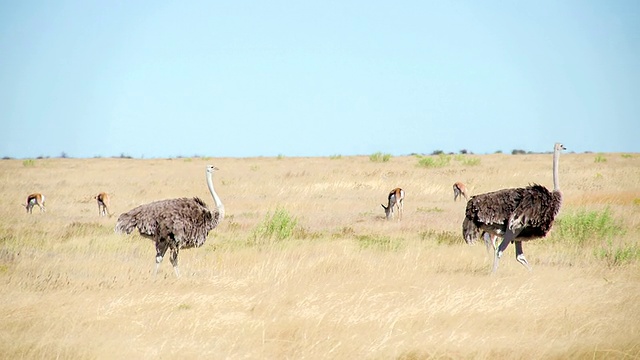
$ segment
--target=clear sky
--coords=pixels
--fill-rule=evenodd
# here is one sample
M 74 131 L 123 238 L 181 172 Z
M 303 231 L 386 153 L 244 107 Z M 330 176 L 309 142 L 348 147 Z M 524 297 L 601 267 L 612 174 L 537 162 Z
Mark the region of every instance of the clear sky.
M 640 152 L 640 0 L 446 1 L 83 1 L 25 1 L 0 1 L 0 155 L 21 158 L 43 156 L 93 157 L 126 155 L 145 158 L 201 155 L 215 157 L 368 155 L 379 151 L 395 155 L 467 149 L 479 154 L 522 149 L 529 151 L 551 151 L 553 142 L 562 141 L 571 152 Z

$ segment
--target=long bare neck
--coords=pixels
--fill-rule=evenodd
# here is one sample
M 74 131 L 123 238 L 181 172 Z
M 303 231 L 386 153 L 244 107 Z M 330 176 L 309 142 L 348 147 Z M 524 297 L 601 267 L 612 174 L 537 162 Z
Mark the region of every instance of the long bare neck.
M 556 148 L 554 151 L 553 162 L 553 173 L 554 191 L 560 191 L 559 179 L 558 172 L 558 165 L 560 153 L 560 150 Z
M 220 214 L 220 220 L 224 217 L 225 211 L 224 206 L 219 197 L 215 191 L 213 184 L 212 175 L 212 173 L 207 172 L 206 177 L 209 190 L 213 198 L 215 205 L 215 206 Z

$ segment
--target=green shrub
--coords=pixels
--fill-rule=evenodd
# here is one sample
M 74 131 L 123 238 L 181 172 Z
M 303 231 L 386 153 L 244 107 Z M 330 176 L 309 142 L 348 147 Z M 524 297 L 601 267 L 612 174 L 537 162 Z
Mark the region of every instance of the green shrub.
M 475 158 L 465 158 L 462 160 L 462 164 L 466 166 L 475 166 L 480 165 L 481 161 L 481 159 L 477 157 L 473 157 Z
M 426 157 L 418 156 L 418 162 L 419 166 L 424 167 L 430 168 L 439 167 L 443 167 L 448 166 L 451 160 L 451 156 L 443 154 L 439 154 L 441 155 Z
M 624 230 L 619 221 L 612 217 L 609 207 L 602 211 L 593 211 L 581 210 L 564 215 L 555 221 L 552 239 L 560 242 L 576 244 L 581 246 L 588 244 L 596 244 L 611 237 L 624 234 Z
M 627 244 L 614 246 L 611 240 L 609 240 L 606 245 L 594 251 L 594 255 L 599 259 L 605 261 L 609 267 L 622 265 L 639 260 L 640 258 L 640 247 L 635 244 Z
M 28 159 L 24 160 L 23 163 L 22 163 L 24 167 L 34 167 L 35 165 L 35 160 L 31 159 Z
M 384 154 L 380 152 L 377 152 L 369 156 L 370 161 L 375 162 L 387 162 L 390 160 L 391 156 L 390 154 Z
M 420 233 L 421 240 L 428 240 L 430 239 L 435 240 L 438 245 L 457 245 L 463 243 L 463 238 L 461 233 L 457 234 L 453 232 L 447 231 L 440 231 L 428 230 Z
M 294 234 L 298 221 L 295 217 L 291 216 L 285 209 L 277 208 L 273 214 L 267 213 L 264 220 L 255 228 L 250 237 L 249 243 L 254 245 L 271 243 L 275 241 L 280 241 L 291 238 Z
M 602 163 L 607 161 L 607 159 L 601 154 L 597 154 L 599 155 L 596 155 L 594 162 L 597 163 Z
M 373 249 L 387 251 L 396 251 L 402 248 L 405 244 L 400 240 L 394 240 L 387 236 L 375 235 L 358 235 L 356 239 L 361 249 Z

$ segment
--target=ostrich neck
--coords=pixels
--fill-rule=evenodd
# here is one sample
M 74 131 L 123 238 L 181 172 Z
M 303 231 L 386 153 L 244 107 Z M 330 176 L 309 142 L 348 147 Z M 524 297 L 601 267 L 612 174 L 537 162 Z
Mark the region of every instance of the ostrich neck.
M 560 191 L 559 179 L 558 174 L 558 165 L 560 153 L 558 150 L 554 150 L 553 163 L 553 173 L 554 191 Z
M 219 197 L 215 191 L 213 184 L 212 175 L 211 173 L 207 173 L 207 184 L 210 192 L 212 196 L 216 207 L 221 214 L 222 215 L 224 215 L 224 206 Z

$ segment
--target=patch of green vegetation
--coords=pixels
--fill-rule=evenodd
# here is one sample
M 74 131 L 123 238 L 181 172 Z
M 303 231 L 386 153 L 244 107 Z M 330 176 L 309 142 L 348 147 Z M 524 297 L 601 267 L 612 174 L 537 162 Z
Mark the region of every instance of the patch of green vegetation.
M 597 154 L 594 161 L 596 163 L 603 163 L 607 161 L 607 159 L 602 155 L 604 154 Z
M 355 237 L 361 249 L 372 249 L 386 251 L 396 251 L 404 247 L 404 243 L 402 240 L 396 239 L 395 240 L 387 236 L 377 235 L 359 235 Z
M 22 163 L 24 167 L 34 167 L 35 165 L 35 160 L 33 159 L 26 159 L 25 161 L 24 159 Z
M 370 161 L 375 162 L 388 162 L 391 158 L 391 154 L 384 154 L 380 152 L 376 152 L 376 153 L 370 155 L 369 157 Z
M 420 212 L 431 213 L 433 212 L 440 213 L 445 211 L 441 208 L 437 207 L 430 208 L 418 207 L 416 212 Z
M 332 155 L 328 158 L 331 160 L 337 160 L 342 158 L 342 155 L 336 154 L 337 155 Z
M 278 154 L 277 159 L 280 160 L 284 159 L 285 157 L 286 156 L 282 154 Z
M 462 243 L 463 239 L 461 234 L 457 234 L 453 232 L 447 231 L 443 231 L 427 230 L 419 233 L 421 240 L 434 240 L 439 245 L 458 245 Z
M 273 214 L 267 213 L 264 220 L 254 229 L 248 241 L 249 245 L 258 245 L 267 244 L 292 238 L 299 221 L 282 208 L 277 208 Z
M 611 240 L 608 240 L 606 245 L 594 250 L 594 254 L 597 258 L 606 262 L 609 267 L 619 266 L 640 260 L 640 247 L 636 244 L 632 244 L 614 245 Z
M 471 158 L 465 158 L 462 160 L 462 164 L 466 166 L 476 166 L 480 165 L 481 161 L 482 160 L 478 157 L 475 157 Z
M 611 214 L 610 209 L 607 208 L 602 211 L 588 211 L 583 209 L 572 213 L 565 214 L 556 220 L 554 226 L 554 230 L 552 233 L 551 240 L 563 243 L 574 244 L 581 246 L 588 245 L 596 245 L 603 240 L 616 236 L 623 235 L 625 231 L 619 220 L 615 219 Z
M 448 166 L 451 160 L 451 156 L 444 154 L 440 154 L 436 156 L 431 156 L 427 157 L 418 155 L 418 165 L 422 167 L 433 168 L 438 168 Z
M 177 307 L 178 310 L 188 310 L 192 309 L 192 306 L 188 304 L 182 303 L 183 304 L 179 304 Z
M 633 204 L 636 205 L 640 205 L 640 198 L 636 198 L 633 200 Z
M 633 155 L 631 154 L 621 154 L 621 157 L 626 159 L 633 158 Z

